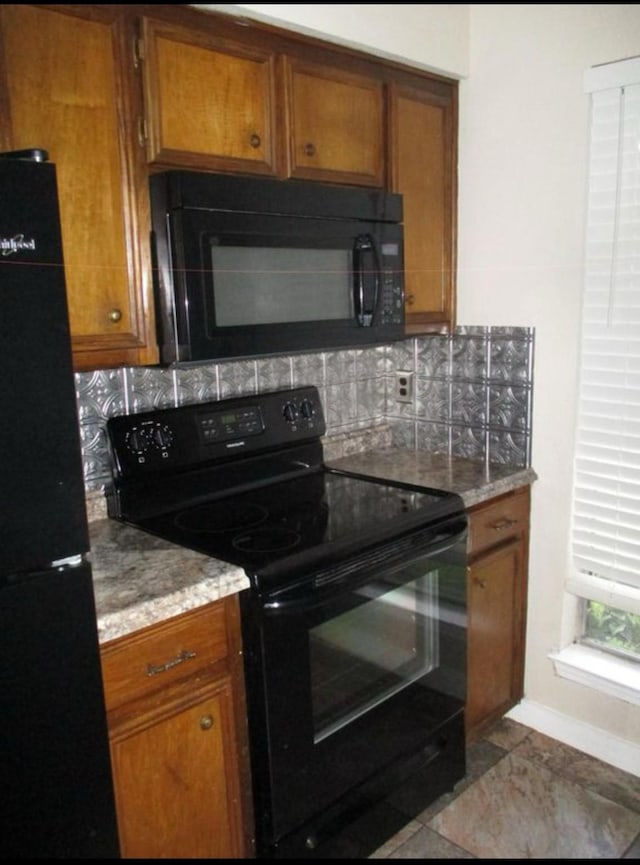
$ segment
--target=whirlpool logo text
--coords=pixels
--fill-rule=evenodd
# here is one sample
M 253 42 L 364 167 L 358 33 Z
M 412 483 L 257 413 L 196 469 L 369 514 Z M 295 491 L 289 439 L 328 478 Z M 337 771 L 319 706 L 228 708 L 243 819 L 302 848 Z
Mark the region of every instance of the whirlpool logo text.
M 0 237 L 0 254 L 5 257 L 22 251 L 35 251 L 36 247 L 36 243 L 34 238 L 29 239 L 25 238 L 24 234 L 18 234 L 11 238 Z

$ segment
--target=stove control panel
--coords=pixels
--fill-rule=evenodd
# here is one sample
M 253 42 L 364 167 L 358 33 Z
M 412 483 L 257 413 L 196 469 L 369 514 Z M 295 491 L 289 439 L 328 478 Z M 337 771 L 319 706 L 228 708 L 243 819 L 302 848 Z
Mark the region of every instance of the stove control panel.
M 245 408 L 237 408 L 222 410 L 217 409 L 200 414 L 198 418 L 202 440 L 207 445 L 249 436 L 260 435 L 264 430 L 264 422 L 259 406 L 253 405 Z
M 320 438 L 326 431 L 324 415 L 317 388 L 308 386 L 254 395 L 111 418 L 107 422 L 107 436 L 113 476 L 123 478 L 184 468 L 194 468 L 217 461 L 224 461 L 263 450 L 276 450 L 290 444 Z

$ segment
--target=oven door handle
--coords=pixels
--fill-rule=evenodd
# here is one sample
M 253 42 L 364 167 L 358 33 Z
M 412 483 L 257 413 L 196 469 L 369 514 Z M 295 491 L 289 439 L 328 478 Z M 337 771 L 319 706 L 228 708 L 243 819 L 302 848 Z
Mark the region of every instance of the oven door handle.
M 365 573 L 359 578 L 353 579 L 353 565 L 348 564 L 343 568 L 334 568 L 327 572 L 316 573 L 301 585 L 286 590 L 283 594 L 296 593 L 291 599 L 265 599 L 261 605 L 265 614 L 274 615 L 307 612 L 319 607 L 343 591 L 357 588 L 361 584 L 371 580 L 371 570 L 366 569 L 374 565 L 385 570 L 392 570 L 417 560 L 439 557 L 466 540 L 467 532 L 466 524 L 464 530 L 451 535 L 447 534 L 445 543 L 443 536 L 435 536 L 424 547 L 412 550 L 410 556 L 405 552 L 394 557 L 386 558 L 378 552 L 369 558 L 365 556 L 360 560 L 358 570 Z M 327 573 L 332 573 L 331 577 L 327 578 Z

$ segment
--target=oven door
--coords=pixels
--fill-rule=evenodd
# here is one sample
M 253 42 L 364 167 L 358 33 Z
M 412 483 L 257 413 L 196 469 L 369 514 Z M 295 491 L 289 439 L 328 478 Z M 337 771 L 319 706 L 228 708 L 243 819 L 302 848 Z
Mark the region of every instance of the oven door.
M 464 775 L 463 711 L 466 687 L 465 517 L 437 531 L 420 531 L 290 583 L 287 589 L 259 599 L 256 593 L 242 593 L 243 620 L 258 852 L 259 856 L 324 855 L 333 836 L 409 778 L 445 756 L 451 768 L 430 773 L 432 783 L 421 776 L 419 811 Z

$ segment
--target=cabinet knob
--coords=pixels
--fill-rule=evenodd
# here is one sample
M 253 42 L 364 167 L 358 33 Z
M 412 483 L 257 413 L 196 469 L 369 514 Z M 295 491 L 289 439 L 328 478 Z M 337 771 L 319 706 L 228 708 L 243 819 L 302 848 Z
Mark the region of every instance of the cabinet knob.
M 304 146 L 303 150 L 305 155 L 310 157 L 314 156 L 316 152 L 316 148 L 312 143 L 308 142 Z
M 108 317 L 111 322 L 116 323 L 122 319 L 122 314 L 120 309 L 114 308 L 108 313 Z
M 255 149 L 259 148 L 261 145 L 261 139 L 259 135 L 254 132 L 250 137 L 250 146 Z
M 413 294 L 412 294 L 405 296 L 405 302 L 407 306 L 411 306 L 415 303 L 415 298 Z
M 487 586 L 487 581 L 483 579 L 478 578 L 474 578 L 474 584 L 483 589 Z
M 202 730 L 208 730 L 212 728 L 214 723 L 213 719 L 211 715 L 205 715 L 200 718 L 199 725 Z

